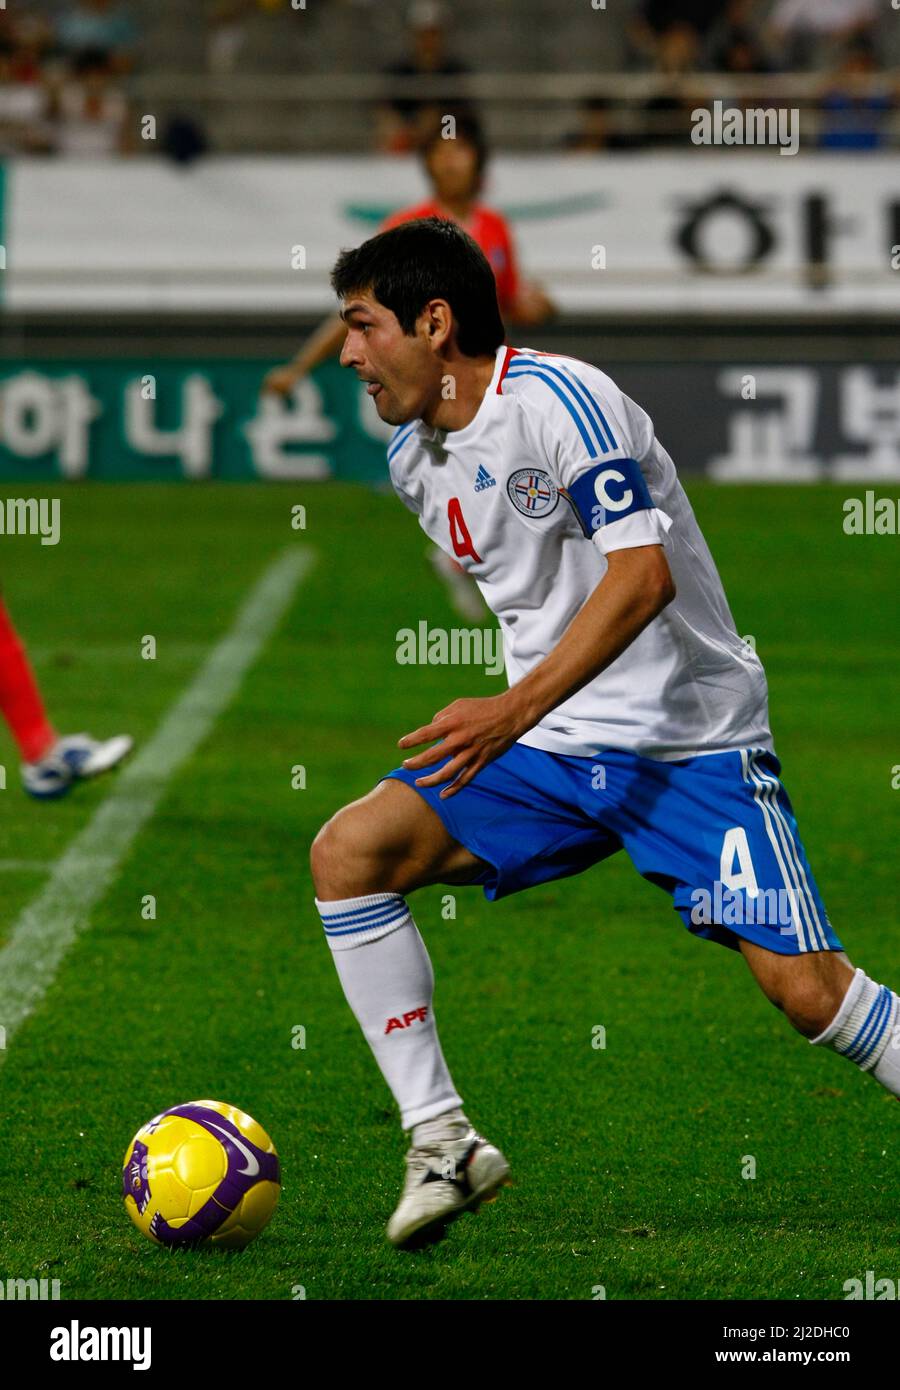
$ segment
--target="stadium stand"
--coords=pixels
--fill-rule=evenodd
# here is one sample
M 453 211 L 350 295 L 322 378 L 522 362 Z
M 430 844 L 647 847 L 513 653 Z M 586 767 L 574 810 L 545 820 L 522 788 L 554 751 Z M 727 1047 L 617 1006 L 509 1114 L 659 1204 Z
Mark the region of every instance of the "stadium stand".
M 549 10 L 540 0 L 459 0 L 451 7 L 434 0 L 321 0 L 304 8 L 300 0 L 156 0 L 152 8 L 110 0 L 82 0 L 74 7 L 57 0 L 25 0 L 0 21 L 0 113 L 8 151 L 76 153 L 82 148 L 122 151 L 122 142 L 68 138 L 62 124 L 78 104 L 58 100 L 86 51 L 105 53 L 113 105 L 128 98 L 134 111 L 154 114 L 164 129 L 174 121 L 191 127 L 195 147 L 222 153 L 361 153 L 373 148 L 399 153 L 415 143 L 415 131 L 390 116 L 432 100 L 439 110 L 466 98 L 477 104 L 495 148 L 526 152 L 578 146 L 577 131 L 586 119 L 591 133 L 586 148 L 662 146 L 684 131 L 683 107 L 725 96 L 731 101 L 800 105 L 813 117 L 805 123 L 805 142 L 834 150 L 898 144 L 895 68 L 900 64 L 900 30 L 894 12 L 869 0 L 685 0 L 664 6 L 656 0 Z

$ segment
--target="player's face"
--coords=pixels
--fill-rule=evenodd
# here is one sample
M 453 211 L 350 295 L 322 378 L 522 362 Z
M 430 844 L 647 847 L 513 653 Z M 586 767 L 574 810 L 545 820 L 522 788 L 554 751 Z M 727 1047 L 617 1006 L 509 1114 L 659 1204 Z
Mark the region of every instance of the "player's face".
M 394 313 L 381 304 L 370 294 L 363 292 L 352 296 L 342 307 L 342 316 L 347 326 L 347 333 L 340 357 L 341 366 L 354 368 L 358 377 L 367 383 L 367 393 L 373 398 L 378 415 L 388 424 L 399 425 L 423 416 L 435 392 L 440 390 L 440 370 L 423 331 L 408 335 L 404 333 Z
M 476 149 L 463 138 L 434 140 L 427 154 L 426 166 L 436 197 L 451 202 L 458 199 L 473 197 L 477 191 L 479 180 Z

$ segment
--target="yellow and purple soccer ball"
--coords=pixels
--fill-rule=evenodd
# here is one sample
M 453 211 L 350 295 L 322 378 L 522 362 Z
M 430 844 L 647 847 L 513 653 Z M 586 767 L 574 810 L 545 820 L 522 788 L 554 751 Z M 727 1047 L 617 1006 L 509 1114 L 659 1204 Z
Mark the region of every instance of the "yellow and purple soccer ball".
M 280 1167 L 270 1136 L 249 1115 L 226 1103 L 202 1099 L 174 1107 L 154 1117 L 138 1131 L 126 1151 L 123 1168 L 123 1194 L 126 1208 L 139 1231 L 164 1246 L 192 1246 L 208 1244 L 227 1249 L 242 1248 L 259 1233 L 271 1218 L 280 1196 Z

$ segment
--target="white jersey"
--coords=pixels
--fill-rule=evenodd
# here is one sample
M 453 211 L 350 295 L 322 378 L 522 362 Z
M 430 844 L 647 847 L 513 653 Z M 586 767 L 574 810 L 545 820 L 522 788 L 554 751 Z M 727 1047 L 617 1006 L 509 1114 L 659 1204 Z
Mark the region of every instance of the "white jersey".
M 614 662 L 520 738 L 521 743 L 556 753 L 590 757 L 609 747 L 667 760 L 752 746 L 771 750 L 765 673 L 754 651 L 738 636 L 717 570 L 670 458 L 655 437 L 651 419 L 600 370 L 575 358 L 504 346 L 498 349 L 492 381 L 472 421 L 460 430 L 434 429 L 420 420 L 399 427 L 388 448 L 392 484 L 428 535 L 475 579 L 502 632 L 507 678 L 512 686 L 551 652 L 607 570 L 606 556 L 611 550 L 654 544 L 663 545 L 678 594 Z

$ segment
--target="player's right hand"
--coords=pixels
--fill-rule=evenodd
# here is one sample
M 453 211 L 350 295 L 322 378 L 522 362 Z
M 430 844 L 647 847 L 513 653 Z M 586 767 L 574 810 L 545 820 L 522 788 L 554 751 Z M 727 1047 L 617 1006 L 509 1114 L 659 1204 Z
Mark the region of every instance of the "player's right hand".
M 291 365 L 281 365 L 270 370 L 264 378 L 261 388 L 262 392 L 272 392 L 284 396 L 289 395 L 303 374 Z

